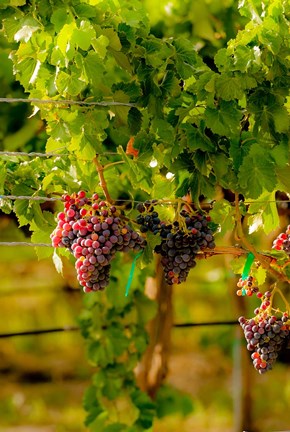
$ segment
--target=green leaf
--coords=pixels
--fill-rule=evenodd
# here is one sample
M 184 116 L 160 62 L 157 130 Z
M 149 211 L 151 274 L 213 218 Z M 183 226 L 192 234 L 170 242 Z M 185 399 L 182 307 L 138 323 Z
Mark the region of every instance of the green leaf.
M 188 40 L 184 38 L 178 38 L 173 41 L 173 45 L 176 50 L 176 67 L 177 71 L 183 79 L 187 79 L 194 75 L 197 71 L 206 70 L 207 68 L 202 61 L 198 54 L 195 50 L 193 44 Z
M 240 45 L 241 46 L 237 46 L 234 52 L 234 65 L 235 69 L 239 70 L 242 72 L 247 72 L 250 68 L 255 59 L 255 54 L 254 49 L 248 46 Z
M 97 10 L 95 6 L 92 6 L 88 4 L 80 3 L 82 4 L 76 4 L 74 5 L 74 9 L 79 17 L 92 18 L 96 17 L 97 13 Z
M 50 236 L 51 230 L 48 230 L 38 229 L 32 233 L 31 240 L 32 243 L 46 243 L 50 244 L 51 242 Z M 39 260 L 43 259 L 48 258 L 52 255 L 53 251 L 53 248 L 45 247 L 35 247 L 35 250 Z
M 226 74 L 221 74 L 216 80 L 216 86 L 217 96 L 227 101 L 243 98 L 244 94 L 242 87 L 242 82 L 239 78 L 235 77 L 230 76 L 232 75 Z
M 283 168 L 279 168 L 277 171 L 277 177 L 279 181 L 280 181 L 282 186 L 282 190 L 286 191 L 286 192 L 290 190 L 290 168 L 289 163 L 287 166 Z
M 34 32 L 36 32 L 40 27 L 39 22 L 33 18 L 32 17 L 28 17 L 21 21 L 21 26 L 18 31 L 14 34 L 14 40 L 17 42 L 23 41 L 24 42 L 28 42 L 32 36 Z
M 100 35 L 99 37 L 95 39 L 91 42 L 94 49 L 101 59 L 104 59 L 107 53 L 107 47 L 108 47 L 110 43 L 109 39 L 105 36 L 104 35 Z
M 96 33 L 93 27 L 88 21 L 84 20 L 81 20 L 79 28 L 74 28 L 71 38 L 70 43 L 77 46 L 83 50 L 86 51 L 88 50 L 92 42 L 95 38 L 96 37 Z
M 271 193 L 263 193 L 257 200 L 257 204 L 255 201 L 249 205 L 248 214 L 260 214 L 262 219 L 263 225 L 263 230 L 267 235 L 273 231 L 279 226 L 280 222 L 277 207 L 275 200 L 275 190 Z
M 6 177 L 7 172 L 5 164 L 1 161 L 0 162 L 0 194 L 3 194 L 4 192 L 4 185 Z
M 72 22 L 72 16 L 69 14 L 67 9 L 65 8 L 58 8 L 54 10 L 50 20 L 52 24 L 54 24 L 55 29 L 56 33 L 59 33 L 63 26 Z
M 63 263 L 61 258 L 58 254 L 55 248 L 52 259 L 55 266 L 56 270 L 59 274 L 63 275 Z
M 157 411 L 157 416 L 160 418 L 176 413 L 180 413 L 184 416 L 190 414 L 193 410 L 193 405 L 192 398 L 188 395 L 184 394 L 180 391 L 168 385 L 163 385 L 158 391 L 156 399 Z
M 237 257 L 231 260 L 230 265 L 232 270 L 234 274 L 238 275 L 242 275 L 245 264 L 246 258 L 243 256 L 239 256 L 241 257 Z
M 80 77 L 76 74 L 68 74 L 62 71 L 60 71 L 57 75 L 55 82 L 56 87 L 58 91 L 62 94 L 66 94 L 67 93 L 72 96 L 76 96 L 83 90 L 85 86 L 85 82 L 80 80 Z
M 96 419 L 102 414 L 104 413 L 104 409 L 103 408 L 100 404 L 97 398 L 98 389 L 94 386 L 92 385 L 86 389 L 83 400 L 83 405 L 85 410 L 88 411 L 88 414 L 85 421 L 85 426 L 90 426 L 94 421 Z
M 137 408 L 138 408 L 140 412 L 139 417 L 136 423 L 141 426 L 145 429 L 147 429 L 151 427 L 153 423 L 153 420 L 156 408 L 154 403 L 152 401 L 147 394 L 138 389 L 135 390 L 135 391 L 131 393 L 131 397 L 132 401 Z
M 98 54 L 90 50 L 85 58 L 82 58 L 83 66 L 83 70 L 88 81 L 89 82 L 97 89 L 95 97 L 97 97 L 101 95 L 102 94 L 101 90 L 102 86 L 101 84 L 103 80 L 103 76 L 105 72 L 105 68 Z
M 153 182 L 152 197 L 153 195 L 155 199 L 166 199 L 173 198 L 174 196 L 174 192 L 176 188 L 175 184 L 174 179 L 168 179 L 165 177 L 158 174 L 156 174 L 153 178 Z
M 108 426 L 104 429 L 104 432 L 124 432 L 128 430 L 128 428 L 126 424 L 120 423 L 114 423 Z
M 88 346 L 88 353 L 87 351 L 88 358 L 91 363 L 100 367 L 105 367 L 110 364 L 113 364 L 114 360 L 114 357 L 113 348 L 111 344 L 108 340 L 104 339 L 102 341 L 98 340 L 99 341 L 91 341 Z
M 215 109 L 207 107 L 205 111 L 205 121 L 207 126 L 215 133 L 224 136 L 230 137 L 235 136 L 239 133 L 240 125 L 240 121 L 242 117 L 242 113 L 233 102 L 221 101 L 219 106 Z
M 114 50 L 115 51 L 121 51 L 122 47 L 122 45 L 120 41 L 120 39 L 116 31 L 112 28 L 100 28 L 99 32 L 105 37 L 108 39 L 110 49 Z
M 26 58 L 22 60 L 24 61 L 19 62 L 17 66 L 17 77 L 21 79 L 21 84 L 26 88 L 30 86 L 30 82 L 35 70 L 38 63 L 36 59 L 32 58 Z
M 110 342 L 112 346 L 113 350 L 115 356 L 119 356 L 123 354 L 126 349 L 127 349 L 130 342 L 129 341 L 124 332 L 123 328 L 117 324 L 115 324 L 115 325 L 107 329 L 106 337 L 107 337 Z
M 97 389 L 95 386 L 91 385 L 85 391 L 83 399 L 83 405 L 84 409 L 88 411 L 89 410 L 93 407 L 96 406 L 94 407 L 98 406 L 97 399 Z
M 130 134 L 134 136 L 140 131 L 142 123 L 142 115 L 140 111 L 137 108 L 133 107 L 129 109 L 128 116 L 128 125 L 130 130 Z
M 121 68 L 127 71 L 131 74 L 132 74 L 132 67 L 128 58 L 124 53 L 119 51 L 111 50 L 111 52 L 117 63 Z
M 189 124 L 185 124 L 181 127 L 186 131 L 186 135 L 188 142 L 187 141 L 188 148 L 192 151 L 194 151 L 199 149 L 204 151 L 206 152 L 211 151 L 215 151 L 215 147 L 213 143 L 213 142 L 202 133 L 200 129 Z
M 214 61 L 220 72 L 231 70 L 232 70 L 232 62 L 229 56 L 226 48 L 220 48 L 214 58 Z
M 270 112 L 273 118 L 276 131 L 280 133 L 287 132 L 289 131 L 289 114 L 286 108 L 284 107 L 277 107 L 273 109 Z
M 253 144 L 248 155 L 244 157 L 238 176 L 241 189 L 247 198 L 251 198 L 256 199 L 262 194 L 264 190 L 271 192 L 276 189 L 275 188 L 277 181 L 274 171 L 274 164 L 268 152 L 258 144 Z
M 277 165 L 278 170 L 277 170 L 279 173 L 279 169 L 287 166 L 289 159 L 289 144 L 287 139 L 282 140 L 282 138 L 279 143 L 272 149 L 271 150 L 271 155 L 274 160 L 276 165 Z
M 265 283 L 267 275 L 267 271 L 261 266 L 257 268 L 253 268 L 252 275 L 256 278 L 257 282 L 257 284 L 259 287 Z
M 118 147 L 118 153 L 121 154 L 129 169 L 127 172 L 130 180 L 133 185 L 138 184 L 139 188 L 149 193 L 151 191 L 152 185 L 151 177 L 152 177 L 151 169 L 144 166 L 140 163 L 137 163 L 128 157 L 125 153 L 122 147 Z
M 191 65 L 199 64 L 203 63 L 202 62 L 194 48 L 193 44 L 187 39 L 183 38 L 180 37 L 173 41 L 173 46 L 175 47 L 177 55 L 184 63 L 187 63 Z
M 68 24 L 65 24 L 59 32 L 56 40 L 56 44 L 59 48 L 64 57 L 70 60 L 72 59 L 75 53 L 75 46 L 70 44 L 73 34 L 76 28 L 76 25 L 74 21 Z
M 231 232 L 235 223 L 235 212 L 233 207 L 227 200 L 223 199 L 222 200 L 216 201 L 213 208 L 210 212 L 210 216 L 215 223 L 219 224 L 220 228 L 218 232 L 220 237 L 224 237 L 228 232 Z
M 174 129 L 167 121 L 160 119 L 154 119 L 151 124 L 151 128 L 154 133 L 156 134 L 157 138 L 161 140 L 162 142 L 173 143 L 174 139 Z
M 33 214 L 31 210 L 31 207 L 27 205 L 27 201 L 25 200 L 18 200 L 14 202 L 13 209 L 17 217 L 19 226 L 21 227 L 30 223 L 33 217 Z
M 211 157 L 211 161 L 213 168 L 214 173 L 216 177 L 217 182 L 223 187 L 227 188 L 227 187 L 233 190 L 237 189 L 236 188 L 236 178 L 232 170 L 232 165 L 230 161 L 230 160 L 226 154 L 220 153 L 221 154 L 216 154 L 212 156 Z

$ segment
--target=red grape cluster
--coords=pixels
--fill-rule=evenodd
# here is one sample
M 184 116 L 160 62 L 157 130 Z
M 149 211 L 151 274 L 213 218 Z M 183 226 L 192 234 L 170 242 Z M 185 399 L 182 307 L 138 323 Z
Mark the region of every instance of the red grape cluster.
M 240 278 L 237 284 L 238 289 L 236 293 L 239 296 L 251 296 L 255 293 L 258 298 L 262 298 L 263 295 L 259 290 L 258 286 L 256 286 L 256 281 L 254 277 L 251 275 L 244 279 Z
M 138 224 L 141 225 L 140 230 L 142 232 L 152 231 L 154 235 L 159 234 L 162 240 L 160 244 L 155 247 L 154 251 L 162 256 L 161 261 L 164 270 L 166 282 L 170 285 L 175 284 L 180 284 L 186 280 L 191 268 L 195 267 L 196 263 L 195 258 L 198 252 L 207 248 L 213 249 L 215 245 L 212 231 L 208 225 L 210 218 L 200 213 L 193 214 L 185 210 L 181 210 L 179 221 L 174 221 L 171 225 L 160 221 L 158 214 L 154 209 L 155 201 L 147 201 L 137 206 L 137 210 L 141 213 L 136 219 Z
M 273 245 L 272 247 L 277 250 L 284 250 L 289 256 L 290 254 L 290 225 L 288 225 L 288 226 L 285 233 L 282 233 L 274 240 Z
M 273 315 L 269 315 L 266 313 L 257 318 L 247 319 L 243 316 L 239 318 L 239 322 L 244 332 L 247 343 L 247 349 L 252 352 L 251 356 L 255 369 L 259 371 L 260 374 L 264 373 L 269 370 L 271 370 L 281 350 L 286 344 L 289 339 L 289 333 L 290 327 L 288 314 L 284 313 L 280 319 Z
M 125 222 L 120 213 L 115 206 L 109 204 L 105 201 L 99 199 L 98 195 L 94 194 L 91 198 L 87 198 L 85 192 L 81 191 L 76 194 L 62 196 L 65 202 L 64 211 L 58 214 L 58 225 L 51 235 L 52 243 L 53 247 L 66 247 L 72 252 L 76 259 L 75 267 L 77 271 L 78 279 L 85 292 L 102 290 L 108 285 L 109 281 L 111 262 L 117 251 L 124 252 L 128 252 L 131 250 L 138 251 L 144 248 L 146 243 L 144 239 Z

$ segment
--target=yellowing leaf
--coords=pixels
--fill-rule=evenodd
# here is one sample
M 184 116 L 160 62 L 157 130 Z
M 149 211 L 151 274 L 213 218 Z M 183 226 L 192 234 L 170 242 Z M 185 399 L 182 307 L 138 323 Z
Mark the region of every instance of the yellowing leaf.
M 63 263 L 61 258 L 57 253 L 56 249 L 55 248 L 53 255 L 53 262 L 55 266 L 57 272 L 63 275 Z

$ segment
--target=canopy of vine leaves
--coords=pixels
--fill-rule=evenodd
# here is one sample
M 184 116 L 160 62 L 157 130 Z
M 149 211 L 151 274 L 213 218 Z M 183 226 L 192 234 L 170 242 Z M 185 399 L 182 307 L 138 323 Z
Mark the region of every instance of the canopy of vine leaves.
M 289 340 L 290 229 L 289 224 L 290 169 L 289 162 L 289 4 L 286 0 L 161 1 L 145 0 L 1 0 L 0 5 L 1 28 L 0 39 L 1 78 L 0 111 L 0 199 L 1 219 L 16 218 L 15 236 L 0 236 L 7 243 L 20 239 L 33 243 L 39 262 L 54 263 L 55 269 L 47 274 L 61 273 L 82 297 L 84 306 L 77 302 L 77 322 L 84 340 L 87 357 L 93 369 L 83 400 L 85 427 L 92 431 L 113 432 L 168 431 L 160 419 L 177 411 L 190 416 L 197 400 L 179 393 L 173 379 L 167 381 L 171 347 L 180 347 L 173 322 L 200 321 L 232 320 L 235 327 L 239 317 L 243 331 L 231 332 L 231 342 L 221 342 L 223 355 L 245 334 L 246 344 L 242 346 L 243 366 L 234 362 L 234 376 L 246 378 L 248 390 L 251 374 L 256 373 L 255 386 L 265 386 L 267 377 L 279 370 L 278 355 L 283 354 Z M 221 426 L 221 430 L 267 430 L 252 418 L 250 406 L 238 383 L 233 420 Z M 275 416 L 275 410 L 270 428 L 287 428 L 282 415 Z M 210 423 L 209 429 L 204 424 L 198 429 L 218 431 L 219 424 Z M 209 284 L 210 291 L 199 298 L 201 290 Z M 193 430 L 190 422 L 183 424 L 184 431 Z M 222 308 L 227 305 L 232 315 Z

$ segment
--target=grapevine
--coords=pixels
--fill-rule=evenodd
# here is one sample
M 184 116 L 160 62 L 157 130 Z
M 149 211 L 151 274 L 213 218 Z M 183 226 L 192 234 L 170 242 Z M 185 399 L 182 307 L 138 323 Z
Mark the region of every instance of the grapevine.
M 174 2 L 156 9 L 151 0 L 146 2 L 121 0 L 116 2 L 93 1 L 89 0 L 60 2 L 45 0 L 38 2 L 4 0 L 1 4 L 2 29 L 16 76 L 35 109 L 31 122 L 40 114 L 48 140 L 37 149 L 33 143 L 10 137 L 16 150 L 19 142 L 24 142 L 19 150 L 41 150 L 60 155 L 53 160 L 27 161 L 21 157 L 6 155 L 0 165 L 0 203 L 5 213 L 14 212 L 21 226 L 29 225 L 34 245 L 45 242 L 69 251 L 74 258 L 78 281 L 85 292 L 100 291 L 111 285 L 101 296 L 84 296 L 86 310 L 82 322 L 82 332 L 89 346 L 88 355 L 90 362 L 100 368 L 100 376 L 95 376 L 84 406 L 88 413 L 86 426 L 95 430 L 151 430 L 156 408 L 135 387 L 133 375 L 146 343 L 146 337 L 141 332 L 152 315 L 149 302 L 143 292 L 149 281 L 166 299 L 162 302 L 156 293 L 161 318 L 150 333 L 152 364 L 155 370 L 164 363 L 159 384 L 165 377 L 167 368 L 166 349 L 171 323 L 165 322 L 164 304 L 170 304 L 173 285 L 186 281 L 198 258 L 220 253 L 243 257 L 251 252 L 262 273 L 243 274 L 237 285 L 237 296 L 249 299 L 256 297 L 262 301 L 251 318 L 240 317 L 254 366 L 261 373 L 270 370 L 289 339 L 289 306 L 280 289 L 261 290 L 258 281 L 267 276 L 286 286 L 290 281 L 290 228 L 278 236 L 273 245 L 274 251 L 260 251 L 259 238 L 251 235 L 258 229 L 267 237 L 279 224 L 279 194 L 284 194 L 284 210 L 289 211 L 289 104 L 287 88 L 289 16 L 285 0 L 266 0 L 262 4 L 246 0 L 219 8 L 216 2 Z M 120 299 L 114 295 L 114 288 L 124 283 L 123 268 L 113 267 L 120 252 L 136 252 L 130 276 L 140 252 L 142 265 L 134 295 Z M 57 215 L 57 228 L 51 213 L 41 202 L 10 201 L 11 196 L 26 197 L 51 196 L 69 190 L 64 198 L 64 209 Z M 117 198 L 146 201 L 138 206 L 139 215 L 136 221 L 129 218 L 110 196 L 106 181 Z M 132 414 L 137 416 L 123 425 L 123 417 L 114 415 L 119 395 L 124 391 L 133 404 Z M 177 204 L 175 215 L 167 218 L 157 205 L 165 203 Z M 150 279 L 152 267 L 144 268 L 154 255 L 158 256 L 155 284 Z M 286 306 L 282 311 L 273 307 L 273 295 L 280 292 Z M 82 190 L 101 191 L 103 199 L 95 195 L 88 197 L 84 192 L 70 193 L 77 183 Z M 11 150 L 11 141 L 5 137 L 7 121 L 2 121 L 3 150 Z M 210 202 L 211 218 L 220 226 L 217 234 L 202 204 Z M 197 211 L 179 198 L 189 194 Z M 52 249 L 37 250 L 39 257 L 47 259 Z M 109 329 L 106 333 L 100 330 L 100 321 Z M 156 375 L 149 372 L 145 375 L 148 382 Z M 106 179 L 104 174 L 106 167 L 113 168 Z M 3 95 L 11 96 L 11 89 L 3 89 Z M 164 271 L 167 287 L 162 278 L 159 263 Z M 243 425 L 243 430 L 253 430 L 252 425 Z M 163 10 L 160 20 L 156 15 L 157 9 Z M 252 406 L 243 399 L 241 406 Z M 108 151 L 115 155 L 107 159 Z

